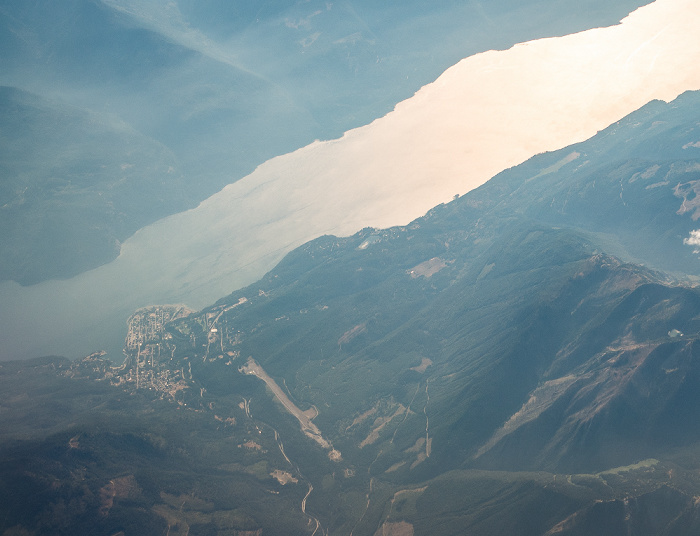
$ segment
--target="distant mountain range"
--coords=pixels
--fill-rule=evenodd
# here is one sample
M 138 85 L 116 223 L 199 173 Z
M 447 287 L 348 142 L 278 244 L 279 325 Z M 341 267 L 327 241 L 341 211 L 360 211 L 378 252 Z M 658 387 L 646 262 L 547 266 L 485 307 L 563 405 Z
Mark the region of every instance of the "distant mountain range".
M 175 305 L 139 309 L 129 320 L 125 364 L 114 365 L 97 354 L 72 362 L 57 357 L 1 364 L 3 531 L 51 533 L 74 529 L 92 533 L 287 534 L 601 534 L 695 534 L 700 525 L 698 468 L 700 448 L 698 342 L 700 335 L 700 259 L 696 250 L 695 189 L 700 178 L 700 92 L 687 92 L 671 103 L 652 102 L 583 143 L 536 156 L 407 225 L 383 229 L 367 228 L 350 237 L 323 236 L 296 249 L 263 278 L 196 313 Z

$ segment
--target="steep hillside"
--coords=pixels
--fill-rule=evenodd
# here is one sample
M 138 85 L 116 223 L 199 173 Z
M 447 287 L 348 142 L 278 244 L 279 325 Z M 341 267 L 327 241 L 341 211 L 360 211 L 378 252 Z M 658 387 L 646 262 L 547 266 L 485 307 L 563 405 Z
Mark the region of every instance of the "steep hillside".
M 175 155 L 160 143 L 146 137 L 112 116 L 87 112 L 82 109 L 47 100 L 15 88 L 0 87 L 0 121 L 5 132 L 0 143 L 0 172 L 3 178 L 0 193 L 0 279 L 13 279 L 26 285 L 55 277 L 69 277 L 87 268 L 93 268 L 113 259 L 120 249 L 120 243 L 144 225 L 169 213 L 174 208 L 185 209 L 189 203 L 185 191 L 185 180 Z M 135 200 L 134 191 L 140 192 Z
M 699 168 L 693 145 L 698 137 L 697 94 L 690 93 L 668 105 L 653 104 L 583 144 L 534 159 L 493 179 L 481 188 L 406 226 L 383 231 L 369 229 L 347 239 L 323 237 L 292 253 L 264 279 L 199 314 L 171 324 L 171 330 L 182 356 L 197 355 L 192 366 L 208 390 L 217 388 L 228 368 L 216 357 L 230 351 L 253 358 L 273 377 L 282 378 L 294 397 L 320 409 L 316 422 L 347 457 L 369 436 L 360 453 L 384 450 L 371 429 L 349 426 L 360 415 L 400 411 L 402 428 L 390 437 L 405 451 L 424 433 L 427 403 L 434 418 L 426 439 L 435 439 L 429 460 L 421 460 L 420 469 L 473 463 L 524 469 L 599 470 L 653 455 L 654 449 L 694 443 L 695 425 L 678 436 L 663 429 L 679 429 L 697 379 L 693 366 L 700 302 L 693 287 L 671 287 L 669 276 L 608 256 L 608 252 L 635 258 L 653 266 L 696 274 L 698 259 L 685 240 L 695 224 L 678 190 L 692 190 Z M 664 170 L 665 183 L 653 182 L 652 170 Z M 585 160 L 574 169 L 572 153 Z M 620 449 L 620 445 L 633 440 L 635 448 Z
M 696 274 L 700 268 L 697 255 L 688 243 L 698 219 L 696 192 L 700 186 L 700 133 L 697 124 L 700 119 L 700 93 L 687 92 L 669 104 L 655 101 L 604 130 L 590 140 L 558 151 L 537 156 L 524 164 L 507 170 L 475 192 L 469 202 L 504 216 L 516 213 L 555 225 L 565 225 L 595 234 L 595 240 L 610 253 L 670 272 Z

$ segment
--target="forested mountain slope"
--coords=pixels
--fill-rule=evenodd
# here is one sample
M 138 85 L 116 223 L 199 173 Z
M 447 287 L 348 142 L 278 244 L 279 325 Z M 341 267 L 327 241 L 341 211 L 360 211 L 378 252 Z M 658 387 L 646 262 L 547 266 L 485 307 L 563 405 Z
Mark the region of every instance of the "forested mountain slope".
M 695 187 L 700 177 L 700 94 L 688 92 L 669 104 L 653 102 L 584 143 L 536 157 L 403 227 L 364 230 L 346 239 L 326 235 L 295 250 L 261 280 L 196 313 L 181 306 L 156 306 L 137 311 L 129 321 L 125 364 L 116 366 L 95 354 L 72 363 L 58 358 L 2 364 L 3 496 L 7 498 L 3 529 L 45 533 L 77 526 L 107 532 L 139 533 L 139 527 L 201 534 L 294 533 L 400 534 L 694 534 L 698 527 L 700 421 L 698 416 L 700 309 L 694 236 Z

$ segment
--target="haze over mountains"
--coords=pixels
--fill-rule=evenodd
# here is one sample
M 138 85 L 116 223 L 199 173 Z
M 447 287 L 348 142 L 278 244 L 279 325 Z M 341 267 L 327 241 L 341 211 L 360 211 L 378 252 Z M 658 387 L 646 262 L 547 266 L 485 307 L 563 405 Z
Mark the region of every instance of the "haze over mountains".
M 333 138 L 382 115 L 464 56 L 492 48 L 506 48 L 526 39 L 568 33 L 596 25 L 614 23 L 640 3 L 628 0 L 611 7 L 600 1 L 527 3 L 503 1 L 483 6 L 477 3 L 432 2 L 429 7 L 420 2 L 382 3 L 359 1 L 328 2 L 282 1 L 262 4 L 236 1 L 72 0 L 64 2 L 0 2 L 0 84 L 11 88 L 0 99 L 0 118 L 7 129 L 22 123 L 22 129 L 0 155 L 4 173 L 0 280 L 11 279 L 26 285 L 53 278 L 66 278 L 116 258 L 121 243 L 143 225 L 196 204 L 271 157 L 321 139 Z M 134 186 L 135 178 L 158 185 L 152 188 Z M 142 157 L 165 165 L 162 170 L 149 167 Z M 115 129 L 110 140 L 104 130 Z M 543 21 L 540 10 L 550 13 Z
M 700 59 L 700 45 L 695 35 L 699 9 L 691 1 L 661 0 L 636 11 L 620 25 L 521 45 L 503 52 L 487 52 L 462 61 L 383 118 L 331 142 L 316 142 L 291 154 L 271 160 L 246 177 L 200 205 L 197 209 L 163 220 L 140 232 L 124 244 L 120 257 L 113 263 L 66 281 L 50 281 L 24 289 L 13 283 L 2 283 L 1 329 L 17 335 L 3 348 L 3 359 L 50 353 L 77 355 L 106 347 L 118 352 L 123 336 L 123 320 L 134 308 L 152 303 L 181 301 L 198 308 L 231 290 L 254 280 L 271 267 L 291 248 L 323 233 L 347 234 L 366 226 L 381 227 L 410 221 L 438 203 L 476 187 L 497 172 L 542 151 L 557 148 L 587 137 L 654 98 L 670 100 L 682 91 L 700 87 L 700 75 L 687 67 Z

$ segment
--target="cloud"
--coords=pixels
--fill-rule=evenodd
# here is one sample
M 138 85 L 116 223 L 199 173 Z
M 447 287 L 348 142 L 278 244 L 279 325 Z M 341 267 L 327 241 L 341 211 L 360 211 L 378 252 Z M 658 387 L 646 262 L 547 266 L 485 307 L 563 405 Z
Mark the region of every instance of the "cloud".
M 317 10 L 312 13 L 305 18 L 302 18 L 298 20 L 293 20 L 285 17 L 285 26 L 289 28 L 298 29 L 302 27 L 306 28 L 310 28 L 311 24 L 311 19 L 321 14 L 322 12 L 321 10 Z
M 698 247 L 700 246 L 700 229 L 692 230 L 689 237 L 684 239 L 683 243 L 687 245 Z M 700 249 L 696 249 L 693 253 L 700 253 Z
M 305 48 L 311 45 L 318 39 L 321 34 L 320 32 L 316 32 L 311 35 L 299 41 L 300 44 Z

